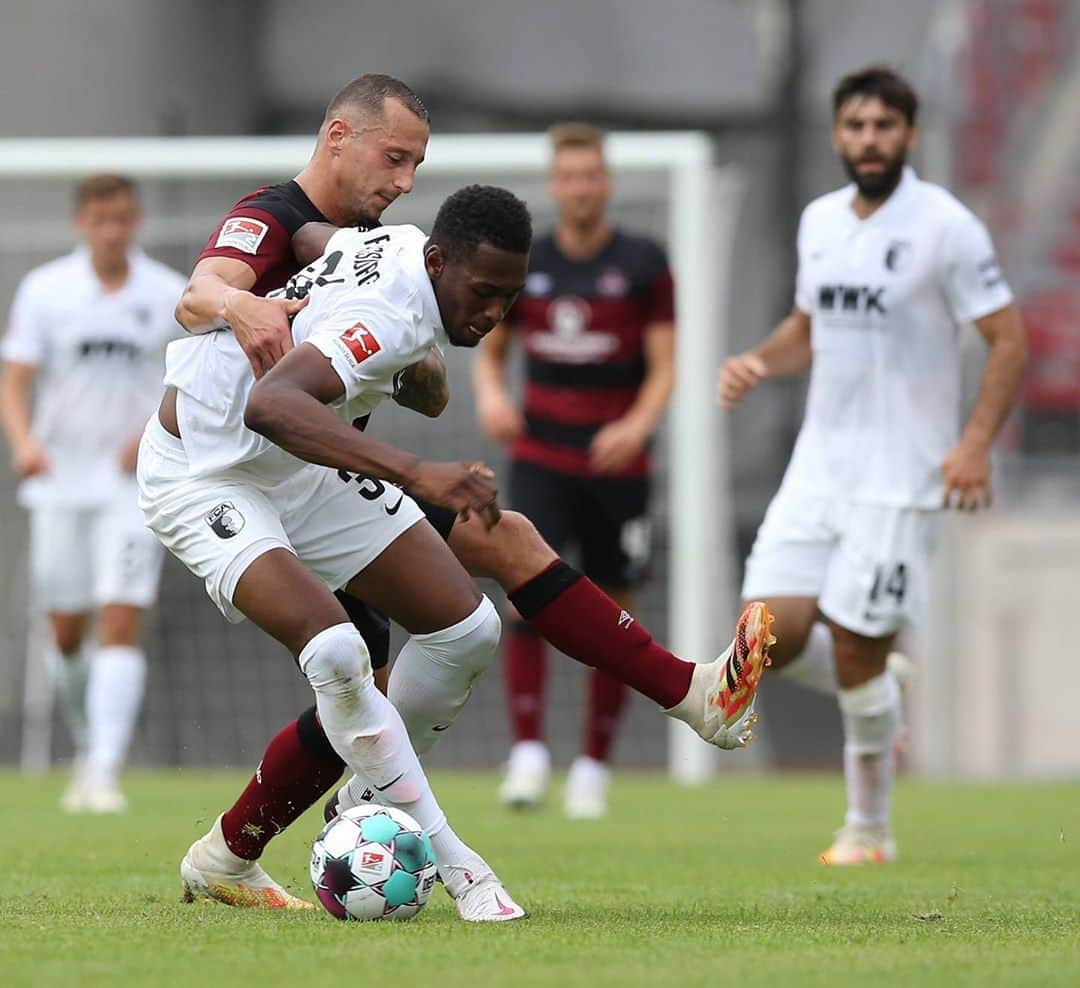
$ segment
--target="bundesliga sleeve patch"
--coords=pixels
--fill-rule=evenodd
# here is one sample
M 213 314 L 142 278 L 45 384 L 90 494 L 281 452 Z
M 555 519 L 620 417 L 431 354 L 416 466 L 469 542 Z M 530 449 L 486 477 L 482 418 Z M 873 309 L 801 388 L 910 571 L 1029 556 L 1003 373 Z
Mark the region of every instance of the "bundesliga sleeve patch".
M 373 356 L 381 350 L 381 346 L 378 341 L 368 328 L 362 322 L 358 322 L 341 334 L 340 341 L 352 356 L 354 363 L 358 364 Z
M 269 229 L 267 224 L 257 219 L 246 217 L 230 217 L 223 224 L 215 244 L 215 248 L 232 248 L 250 254 L 256 254 Z

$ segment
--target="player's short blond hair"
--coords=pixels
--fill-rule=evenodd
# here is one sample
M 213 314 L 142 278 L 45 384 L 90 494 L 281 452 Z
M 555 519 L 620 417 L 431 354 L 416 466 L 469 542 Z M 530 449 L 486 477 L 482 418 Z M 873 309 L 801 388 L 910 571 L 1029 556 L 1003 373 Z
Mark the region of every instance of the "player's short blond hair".
M 74 207 L 77 211 L 91 201 L 112 198 L 119 194 L 127 194 L 136 199 L 138 198 L 137 186 L 133 179 L 117 173 L 96 173 L 85 177 L 76 184 L 73 191 Z
M 603 131 L 587 123 L 575 122 L 555 124 L 547 131 L 553 154 L 568 148 L 584 148 L 595 149 L 603 155 L 604 151 L 605 137 Z

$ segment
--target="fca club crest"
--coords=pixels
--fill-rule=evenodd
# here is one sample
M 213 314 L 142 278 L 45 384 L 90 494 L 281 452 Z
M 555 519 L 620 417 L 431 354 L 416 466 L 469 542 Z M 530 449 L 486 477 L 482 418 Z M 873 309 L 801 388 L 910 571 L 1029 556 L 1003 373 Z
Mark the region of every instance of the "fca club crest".
M 211 510 L 206 516 L 206 521 L 213 531 L 219 538 L 226 539 L 232 538 L 244 528 L 245 519 L 241 512 L 230 502 L 223 502 Z
M 911 257 L 911 244 L 903 240 L 892 240 L 887 248 L 884 258 L 884 266 L 891 272 L 896 273 L 905 268 Z

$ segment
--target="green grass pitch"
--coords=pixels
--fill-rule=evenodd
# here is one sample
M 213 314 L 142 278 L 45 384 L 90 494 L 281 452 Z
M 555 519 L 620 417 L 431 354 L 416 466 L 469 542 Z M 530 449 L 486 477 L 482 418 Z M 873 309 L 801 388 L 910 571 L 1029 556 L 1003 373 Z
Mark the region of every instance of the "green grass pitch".
M 603 822 L 565 822 L 555 797 L 544 811 L 518 816 L 495 805 L 493 776 L 437 773 L 432 780 L 459 832 L 487 856 L 531 915 L 523 922 L 492 926 L 463 925 L 439 888 L 425 911 L 410 924 L 344 924 L 323 913 L 269 913 L 179 902 L 177 860 L 244 780 L 234 773 L 133 773 L 127 784 L 133 810 L 118 818 L 64 816 L 57 808 L 63 776 L 31 780 L 0 773 L 0 985 L 212 985 L 485 986 L 577 985 L 782 986 L 1080 985 L 1080 789 L 1074 785 L 980 786 L 901 782 L 896 800 L 901 862 L 879 869 L 826 870 L 815 861 L 841 814 L 842 788 L 838 778 L 782 777 L 722 779 L 704 789 L 680 789 L 655 776 L 616 776 L 611 817 Z M 309 899 L 308 844 L 320 824 L 314 812 L 271 845 L 264 862 L 277 878 Z

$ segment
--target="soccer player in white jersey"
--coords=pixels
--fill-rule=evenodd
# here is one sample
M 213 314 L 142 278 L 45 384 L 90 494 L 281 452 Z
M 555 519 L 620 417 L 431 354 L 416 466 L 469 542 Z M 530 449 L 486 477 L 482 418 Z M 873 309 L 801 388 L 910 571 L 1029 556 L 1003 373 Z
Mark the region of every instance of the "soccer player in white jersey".
M 160 398 L 165 345 L 182 332 L 172 315 L 185 279 L 132 246 L 140 215 L 135 185 L 124 176 L 101 174 L 85 178 L 75 189 L 75 221 L 84 243 L 73 252 L 29 272 L 18 289 L 0 354 L 4 361 L 0 406 L 15 473 L 20 477 L 19 502 L 30 511 L 30 567 L 34 603 L 47 612 L 54 647 L 53 666 L 76 751 L 76 772 L 62 802 L 71 811 L 116 812 L 126 806 L 117 781 L 139 709 L 146 673 L 140 638 L 143 611 L 155 601 L 163 552 L 137 509 L 134 471 L 141 429 Z M 96 614 L 95 644 L 88 644 L 88 624 Z M 37 391 L 32 414 L 31 391 Z
M 403 370 L 443 344 L 474 346 L 504 315 L 525 281 L 532 227 L 526 206 L 503 189 L 471 187 L 446 200 L 429 239 L 413 226 L 338 232 L 312 272 L 311 302 L 293 321 L 293 348 L 258 382 L 232 332 L 219 331 L 173 343 L 167 354 L 166 395 L 144 434 L 138 465 L 140 504 L 153 531 L 204 582 L 209 595 L 230 621 L 247 617 L 291 650 L 313 689 L 321 725 L 338 755 L 388 804 L 405 808 L 431 837 L 444 885 L 466 921 L 507 921 L 524 915 L 491 870 L 450 828 L 425 778 L 409 735 L 423 751 L 454 718 L 498 644 L 500 619 L 414 502 L 411 493 L 495 525 L 499 517 L 491 471 L 479 463 L 425 461 L 371 438 L 351 425 L 393 395 Z M 375 687 L 368 649 L 332 591 L 343 587 L 387 613 L 411 634 L 397 662 L 398 690 L 394 705 Z M 180 869 L 188 895 L 221 898 L 205 874 L 238 869 L 219 835 L 220 820 L 186 855 Z
M 843 826 L 820 860 L 830 865 L 888 862 L 897 856 L 889 820 L 895 744 L 901 721 L 899 682 L 887 663 L 897 632 L 920 618 L 928 598 L 930 562 L 941 508 L 977 509 L 990 502 L 990 457 L 993 440 L 1015 400 L 1027 353 L 1021 320 L 983 224 L 947 190 L 919 179 L 905 161 L 916 140 L 917 96 L 907 82 L 887 68 L 870 67 L 841 79 L 834 93 L 833 145 L 852 183 L 809 204 L 802 215 L 798 235 L 798 271 L 793 312 L 758 346 L 726 361 L 719 374 L 718 399 L 728 410 L 763 380 L 811 371 L 805 418 L 787 472 L 758 533 L 746 567 L 743 596 L 764 599 L 777 618 L 778 647 L 771 652 L 777 669 L 807 686 L 836 693 L 842 713 L 848 808 Z M 972 322 L 990 348 L 977 397 L 961 429 L 958 329 Z

